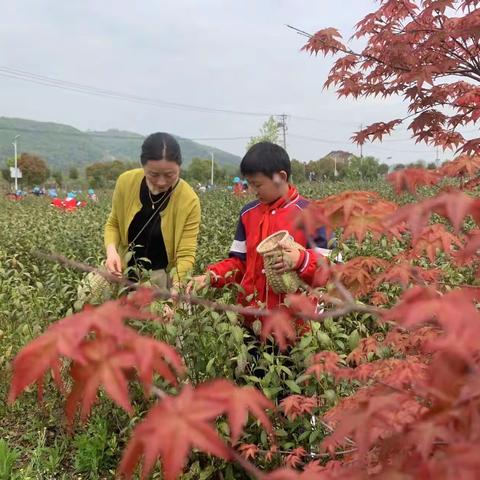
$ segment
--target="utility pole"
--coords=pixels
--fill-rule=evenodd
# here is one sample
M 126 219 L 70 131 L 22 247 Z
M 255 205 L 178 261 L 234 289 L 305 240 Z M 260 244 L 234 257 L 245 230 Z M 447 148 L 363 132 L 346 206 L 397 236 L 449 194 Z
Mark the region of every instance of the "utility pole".
M 436 167 L 438 167 L 439 161 L 440 160 L 439 157 L 439 149 L 437 145 L 436 147 L 436 156 L 435 161 Z
M 211 153 L 211 178 L 210 182 L 212 187 L 213 187 L 214 177 L 214 156 L 212 151 Z
M 360 144 L 360 158 L 363 158 L 363 144 Z M 360 131 L 363 130 L 363 124 L 361 124 L 360 127 Z
M 287 115 L 285 114 L 281 114 L 280 116 L 279 114 L 280 120 L 277 125 L 281 128 L 282 128 L 283 148 L 286 150 L 286 139 L 287 123 L 286 125 Z
M 20 135 L 16 135 L 14 138 L 13 144 L 14 148 L 14 178 L 15 190 L 15 194 L 18 190 L 18 174 L 17 155 L 17 139 L 18 139 Z

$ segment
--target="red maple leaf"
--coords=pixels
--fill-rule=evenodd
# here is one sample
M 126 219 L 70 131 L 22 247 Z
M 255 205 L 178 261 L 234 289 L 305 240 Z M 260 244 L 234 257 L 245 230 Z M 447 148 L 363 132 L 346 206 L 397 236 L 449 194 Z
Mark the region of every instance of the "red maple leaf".
M 443 295 L 432 287 L 424 287 L 416 286 L 406 291 L 401 297 L 399 303 L 390 310 L 383 313 L 382 316 L 386 321 L 391 320 L 407 327 L 435 320 L 444 328 L 448 330 L 454 328 L 456 332 L 458 327 L 465 328 L 471 321 L 476 322 L 478 313 L 472 302 L 477 301 L 479 294 L 478 290 L 469 288 L 454 290 Z
M 426 269 L 412 265 L 410 262 L 404 261 L 400 263 L 393 264 L 389 267 L 376 278 L 375 283 L 377 287 L 383 283 L 397 283 L 405 288 L 412 283 L 423 283 L 432 284 L 438 281 L 442 273 L 440 269 Z
M 364 361 L 370 353 L 376 353 L 379 346 L 379 342 L 376 336 L 372 335 L 361 339 L 357 347 L 348 355 L 346 359 L 348 363 L 353 363 L 358 365 Z
M 192 386 L 186 385 L 177 397 L 166 396 L 156 405 L 150 409 L 144 420 L 135 427 L 132 437 L 125 450 L 118 470 L 125 478 L 130 479 L 133 475 L 138 462 L 143 456 L 142 479 L 146 479 L 160 456 L 165 480 L 175 480 L 181 472 L 192 448 L 196 448 L 203 452 L 209 453 L 229 461 L 231 453 L 214 428 L 213 423 L 219 412 L 215 405 L 211 405 L 203 399 L 198 399 Z
M 397 195 L 404 191 L 408 191 L 413 194 L 415 194 L 418 187 L 421 186 L 436 185 L 442 177 L 438 172 L 422 168 L 406 168 L 389 174 L 386 178 L 393 186 Z
M 420 233 L 427 225 L 432 213 L 436 213 L 448 219 L 451 223 L 455 231 L 458 232 L 463 224 L 465 217 L 477 211 L 478 207 L 474 199 L 462 192 L 445 192 L 433 198 L 427 199 L 421 202 L 407 205 L 401 208 L 391 216 L 387 222 L 389 226 L 400 224 L 406 222 L 412 234 L 413 238 L 417 238 Z
M 278 344 L 281 351 L 285 351 L 289 345 L 296 339 L 295 323 L 292 317 L 287 312 L 279 310 L 264 319 L 262 323 L 261 339 L 264 341 L 272 334 Z
M 461 176 L 469 176 L 471 177 L 478 173 L 480 169 L 480 155 L 471 155 L 465 154 L 458 157 L 452 161 L 448 162 L 442 166 L 440 170 L 441 174 L 452 177 Z
M 254 444 L 241 444 L 238 448 L 241 454 L 246 460 L 250 459 L 254 460 L 259 450 L 258 446 Z
M 260 422 L 267 432 L 273 433 L 271 422 L 265 412 L 268 409 L 274 410 L 274 404 L 269 400 L 258 390 L 251 386 L 243 387 L 238 387 L 226 380 L 219 379 L 199 385 L 196 389 L 196 398 L 212 405 L 216 405 L 218 411 L 226 414 L 229 422 L 232 442 L 235 443 L 238 439 L 248 419 L 248 413 L 251 412 Z
M 278 453 L 278 448 L 276 444 L 272 445 L 266 453 L 265 455 L 265 459 L 267 462 L 271 462 L 275 455 L 276 456 Z
M 60 385 L 60 360 L 63 356 L 84 364 L 85 360 L 83 351 L 80 347 L 85 337 L 93 331 L 110 336 L 120 342 L 130 338 L 133 331 L 124 325 L 125 319 L 151 319 L 151 314 L 142 311 L 130 301 L 120 300 L 110 301 L 98 307 L 87 307 L 83 311 L 67 317 L 53 324 L 39 337 L 31 342 L 18 353 L 13 362 L 13 375 L 9 395 L 9 402 L 13 402 L 18 395 L 30 384 L 38 382 L 51 369 L 56 380 Z
M 432 264 L 434 262 L 438 252 L 441 251 L 451 255 L 454 251 L 453 246 L 461 247 L 462 244 L 458 237 L 447 231 L 444 225 L 440 224 L 435 224 L 424 228 L 423 230 L 416 240 L 413 241 L 412 250 L 410 254 L 412 258 L 417 258 L 422 256 L 424 251 Z
M 122 408 L 131 414 L 133 410 L 129 400 L 126 372 L 135 366 L 135 359 L 133 353 L 127 350 L 123 351 L 118 349 L 115 341 L 109 337 L 99 336 L 92 341 L 84 341 L 80 347 L 85 363 L 74 362 L 70 372 L 74 381 L 74 385 L 67 400 L 66 411 L 68 422 L 72 425 L 77 403 L 81 403 L 81 416 L 82 422 L 86 419 L 97 397 L 97 391 L 102 385 L 109 396 Z
M 334 376 L 339 372 L 340 368 L 339 366 L 340 358 L 338 354 L 334 352 L 330 351 L 322 351 L 322 352 L 315 354 L 311 361 L 311 366 L 307 369 L 306 374 L 313 374 L 319 379 L 325 374 L 331 374 Z
M 344 228 L 343 238 L 354 237 L 361 242 L 369 232 L 375 239 L 383 235 L 399 237 L 402 231 L 400 227 L 396 229 L 392 228 L 387 229 L 383 221 L 399 207 L 395 203 L 382 199 L 376 192 L 354 191 L 330 196 L 312 203 L 300 216 L 299 222 L 311 236 L 319 227 L 326 226 L 328 235 L 334 229 L 340 227 Z
M 364 457 L 369 450 L 378 440 L 388 437 L 394 431 L 400 431 L 405 425 L 412 424 L 424 411 L 423 407 L 406 394 L 400 393 L 393 393 L 373 396 L 364 401 L 357 403 L 350 411 L 345 413 L 333 433 L 322 442 L 322 449 L 333 453 L 337 447 L 344 444 L 346 437 L 351 437 L 356 443 L 360 457 Z
M 455 261 L 460 265 L 464 265 L 469 263 L 476 258 L 478 250 L 480 249 L 480 229 L 476 229 L 471 231 L 470 231 L 467 237 L 465 245 L 459 251 L 455 252 L 454 257 Z
M 306 455 L 307 454 L 306 450 L 302 447 L 297 447 L 289 454 L 287 456 L 284 461 L 285 465 L 292 468 L 296 468 L 302 464 L 302 460 Z
M 353 370 L 351 374 L 350 378 L 359 380 L 363 382 L 373 380 L 382 382 L 393 387 L 401 388 L 410 387 L 414 384 L 426 379 L 427 364 L 417 356 L 408 356 L 404 359 L 391 359 L 379 360 L 372 362 L 363 364 Z
M 358 296 L 366 295 L 375 287 L 374 278 L 374 271 L 388 267 L 388 262 L 384 260 L 373 257 L 365 257 L 359 256 L 339 266 L 335 269 L 339 276 L 339 280 L 353 293 Z
M 280 406 L 283 411 L 285 415 L 289 420 L 293 421 L 299 416 L 306 414 L 311 414 L 314 409 L 319 406 L 318 400 L 314 397 L 307 397 L 300 395 L 291 395 L 281 400 Z

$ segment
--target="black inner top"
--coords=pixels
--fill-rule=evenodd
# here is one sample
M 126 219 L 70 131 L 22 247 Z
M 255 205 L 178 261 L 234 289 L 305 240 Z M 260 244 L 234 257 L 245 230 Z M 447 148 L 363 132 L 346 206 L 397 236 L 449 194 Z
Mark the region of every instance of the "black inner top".
M 168 259 L 163 237 L 161 230 L 161 219 L 160 212 L 165 209 L 168 204 L 171 190 L 155 195 L 151 194 L 146 183 L 146 179 L 143 178 L 140 189 L 140 198 L 142 206 L 140 210 L 135 216 L 129 226 L 128 233 L 128 239 L 129 245 L 133 240 L 139 234 L 131 248 L 133 255 L 127 266 L 138 266 L 150 270 L 165 269 L 168 264 Z M 140 234 L 139 233 L 154 213 L 154 217 Z M 145 258 L 150 261 L 144 261 Z

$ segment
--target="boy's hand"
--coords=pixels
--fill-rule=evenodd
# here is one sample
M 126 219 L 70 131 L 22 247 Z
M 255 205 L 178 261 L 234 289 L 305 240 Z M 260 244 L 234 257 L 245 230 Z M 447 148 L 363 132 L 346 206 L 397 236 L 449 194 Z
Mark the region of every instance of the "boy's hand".
M 273 252 L 270 254 L 266 254 L 266 256 L 271 256 L 275 258 L 275 261 L 271 267 L 279 273 L 284 273 L 288 271 L 294 270 L 298 263 L 300 259 L 301 253 L 300 249 L 286 245 L 285 241 L 280 241 L 277 245 L 283 249 L 279 252 Z

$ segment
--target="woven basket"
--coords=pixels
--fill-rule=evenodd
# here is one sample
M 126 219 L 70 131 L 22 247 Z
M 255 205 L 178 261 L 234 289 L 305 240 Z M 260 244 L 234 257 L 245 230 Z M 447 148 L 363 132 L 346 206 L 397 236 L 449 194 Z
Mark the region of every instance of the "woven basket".
M 115 294 L 116 290 L 116 286 L 112 284 L 101 275 L 95 272 L 89 272 L 82 280 L 77 289 L 77 299 L 74 305 L 75 309 L 79 310 L 86 304 L 99 305 L 112 298 Z M 105 267 L 99 267 L 103 269 Z
M 281 241 L 287 245 L 304 250 L 303 246 L 295 242 L 287 230 L 281 230 L 271 235 L 262 241 L 257 247 L 257 252 L 263 256 L 265 272 L 268 284 L 276 294 L 295 293 L 304 284 L 295 271 L 291 271 L 280 274 L 273 270 L 272 266 L 274 259 L 269 256 L 264 255 L 272 252 L 281 252 L 282 248 L 277 245 Z

